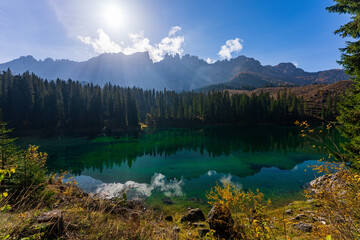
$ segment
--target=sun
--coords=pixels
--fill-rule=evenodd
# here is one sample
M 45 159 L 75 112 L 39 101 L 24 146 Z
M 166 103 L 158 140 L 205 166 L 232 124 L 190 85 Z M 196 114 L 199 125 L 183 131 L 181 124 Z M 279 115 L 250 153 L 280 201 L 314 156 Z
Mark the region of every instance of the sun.
M 106 25 L 112 28 L 117 28 L 121 27 L 124 23 L 125 17 L 124 10 L 118 5 L 114 3 L 112 3 L 105 6 L 104 7 L 103 14 L 103 18 Z

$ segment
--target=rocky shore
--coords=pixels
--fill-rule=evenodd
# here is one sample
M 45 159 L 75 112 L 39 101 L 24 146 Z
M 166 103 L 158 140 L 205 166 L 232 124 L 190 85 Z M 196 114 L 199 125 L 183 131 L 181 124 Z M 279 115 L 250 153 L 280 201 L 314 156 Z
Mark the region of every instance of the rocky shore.
M 19 214 L 15 208 L 5 216 L 5 221 L 13 221 L 17 215 L 17 223 L 11 229 L 8 239 L 19 239 L 37 236 L 43 239 L 107 239 L 112 236 L 116 239 L 137 239 L 140 235 L 147 239 L 202 239 L 209 235 L 226 239 L 235 239 L 233 229 L 238 228 L 236 224 L 237 214 L 231 213 L 230 209 L 217 204 L 212 207 L 208 214 L 204 213 L 202 209 L 189 207 L 181 211 L 167 213 L 147 205 L 143 201 L 127 200 L 123 197 L 104 199 L 94 195 L 88 194 L 75 185 L 58 182 L 47 186 L 53 194 L 49 205 L 40 207 L 34 211 Z M 321 205 L 317 200 L 310 199 L 306 201 L 295 201 L 284 207 L 272 209 L 269 214 L 272 228 L 277 229 L 283 221 L 288 222 L 289 230 L 294 236 L 307 236 L 322 226 L 326 226 L 330 223 L 326 217 L 316 214 Z M 315 193 L 322 187 L 340 184 L 336 174 L 322 176 L 312 181 L 309 185 L 309 190 Z M 163 205 L 169 205 L 173 203 L 170 198 L 164 198 Z M 96 235 L 101 233 L 107 238 L 97 238 Z M 18 217 L 25 214 L 27 217 Z M 297 239 L 308 239 L 301 237 Z

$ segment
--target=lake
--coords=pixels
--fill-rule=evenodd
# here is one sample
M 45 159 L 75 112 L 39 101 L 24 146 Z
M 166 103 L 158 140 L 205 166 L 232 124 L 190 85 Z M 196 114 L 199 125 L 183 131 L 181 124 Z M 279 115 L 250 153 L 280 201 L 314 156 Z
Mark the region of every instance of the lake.
M 47 165 L 49 171 L 56 172 L 63 170 L 71 171 L 76 180 L 81 188 L 88 192 L 102 194 L 108 196 L 116 196 L 126 188 L 128 198 L 140 198 L 152 203 L 162 204 L 162 199 L 168 197 L 175 203 L 180 203 L 192 201 L 202 204 L 206 203 L 206 193 L 211 187 L 224 181 L 229 181 L 245 189 L 260 190 L 274 202 L 281 203 L 303 198 L 302 191 L 305 185 L 314 178 L 315 174 L 308 166 L 316 163 L 325 154 L 314 151 L 313 142 L 299 136 L 299 131 L 298 127 L 278 126 L 252 126 L 222 127 L 185 128 L 149 129 L 137 134 L 131 134 L 118 137 L 98 137 L 93 139 L 69 137 L 39 138 L 22 138 L 18 141 L 23 145 L 32 144 L 41 145 L 40 150 L 49 153 Z

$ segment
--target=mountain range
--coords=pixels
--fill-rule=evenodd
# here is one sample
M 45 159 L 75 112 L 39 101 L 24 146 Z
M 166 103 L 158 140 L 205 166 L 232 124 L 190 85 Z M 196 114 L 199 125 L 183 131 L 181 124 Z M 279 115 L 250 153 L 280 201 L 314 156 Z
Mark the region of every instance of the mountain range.
M 147 89 L 157 89 L 161 90 L 165 88 L 177 91 L 203 89 L 205 90 L 223 88 L 231 89 L 236 88 L 255 88 L 272 85 L 280 85 L 284 84 L 299 85 L 306 85 L 316 83 L 333 83 L 342 80 L 346 80 L 350 77 L 345 74 L 343 70 L 337 69 L 315 72 L 306 72 L 291 63 L 281 63 L 275 66 L 261 65 L 259 61 L 245 56 L 241 56 L 228 60 L 223 60 L 210 64 L 203 60 L 195 56 L 185 55 L 181 57 L 178 55 L 172 56 L 166 55 L 162 61 L 153 63 L 147 52 L 125 55 L 121 53 L 106 53 L 92 58 L 86 61 L 79 62 L 68 60 L 54 60 L 50 58 L 43 60 L 37 60 L 31 56 L 21 57 L 12 61 L 0 64 L 0 70 L 5 71 L 9 68 L 14 74 L 21 74 L 26 71 L 32 72 L 41 77 L 49 80 L 62 79 L 70 79 L 86 83 L 98 84 L 102 86 L 109 82 L 120 86 L 129 87 L 139 87 Z

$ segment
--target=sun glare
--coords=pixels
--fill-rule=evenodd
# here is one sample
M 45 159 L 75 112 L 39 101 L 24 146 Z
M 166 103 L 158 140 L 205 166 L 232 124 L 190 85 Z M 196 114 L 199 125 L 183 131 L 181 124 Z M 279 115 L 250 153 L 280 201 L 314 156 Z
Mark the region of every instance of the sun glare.
M 104 7 L 104 10 L 103 15 L 105 23 L 110 27 L 115 28 L 119 28 L 124 22 L 124 20 L 125 18 L 123 9 L 118 5 L 116 4 L 109 4 Z

